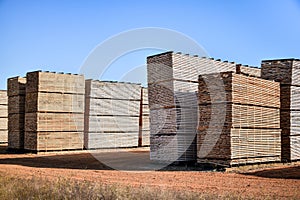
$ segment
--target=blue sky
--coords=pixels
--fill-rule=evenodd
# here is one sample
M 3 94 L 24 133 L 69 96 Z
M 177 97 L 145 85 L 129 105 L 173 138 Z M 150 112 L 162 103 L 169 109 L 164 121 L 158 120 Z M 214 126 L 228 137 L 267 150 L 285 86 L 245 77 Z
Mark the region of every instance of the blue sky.
M 0 89 L 6 89 L 6 78 L 19 75 L 24 76 L 26 72 L 39 69 L 51 71 L 78 73 L 82 64 L 92 50 L 99 44 L 111 36 L 127 30 L 145 27 L 158 27 L 170 29 L 180 32 L 192 38 L 205 48 L 210 56 L 249 65 L 259 66 L 261 59 L 296 57 L 300 59 L 300 0 L 245 0 L 241 1 L 227 0 L 210 0 L 204 1 L 200 0 L 146 1 L 123 1 L 103 0 L 99 1 L 83 0 L 0 0 Z M 114 70 L 109 70 L 103 79 L 118 80 L 122 74 L 118 71 L 126 71 L 132 67 L 145 64 L 146 56 L 157 52 L 148 50 L 146 51 L 136 52 L 121 58 L 114 63 Z

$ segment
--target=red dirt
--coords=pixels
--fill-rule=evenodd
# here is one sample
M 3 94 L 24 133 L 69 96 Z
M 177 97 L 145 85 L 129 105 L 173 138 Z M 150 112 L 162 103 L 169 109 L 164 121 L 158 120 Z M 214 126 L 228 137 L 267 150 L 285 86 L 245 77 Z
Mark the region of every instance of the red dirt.
M 108 169 L 102 164 L 87 153 L 61 154 L 47 154 L 43 155 L 21 154 L 7 154 L 2 151 L 0 154 L 0 173 L 24 178 L 39 177 L 51 179 L 61 177 L 77 180 L 90 180 L 88 181 L 110 184 L 117 184 L 135 187 L 144 186 L 158 188 L 162 189 L 190 191 L 200 193 L 226 195 L 236 195 L 241 197 L 268 198 L 290 199 L 288 198 L 300 199 L 300 163 L 296 163 L 288 165 L 279 164 L 269 165 L 270 169 L 262 169 L 251 171 L 239 168 L 240 173 L 234 172 L 213 172 L 185 171 L 151 171 L 147 172 L 143 171 L 128 172 L 112 170 Z

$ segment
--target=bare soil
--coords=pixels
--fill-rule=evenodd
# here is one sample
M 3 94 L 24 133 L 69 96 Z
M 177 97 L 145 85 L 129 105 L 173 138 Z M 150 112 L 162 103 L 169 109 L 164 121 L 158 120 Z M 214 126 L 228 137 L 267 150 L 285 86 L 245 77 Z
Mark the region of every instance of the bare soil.
M 225 172 L 201 171 L 193 171 L 189 170 L 183 171 L 120 171 L 111 169 L 94 158 L 90 153 L 86 152 L 51 153 L 41 154 L 14 154 L 5 152 L 5 146 L 0 146 L 0 173 L 27 179 L 28 178 L 37 177 L 49 179 L 64 178 L 78 180 L 85 180 L 107 184 L 114 184 L 135 187 L 143 186 L 178 191 L 189 191 L 204 194 L 217 194 L 223 196 L 233 195 L 246 198 L 273 199 L 300 199 L 300 163 L 259 165 L 248 166 L 230 169 Z M 140 150 L 126 150 L 140 154 L 148 154 L 149 152 L 144 149 Z M 118 155 L 110 155 L 116 157 L 113 159 L 118 159 Z

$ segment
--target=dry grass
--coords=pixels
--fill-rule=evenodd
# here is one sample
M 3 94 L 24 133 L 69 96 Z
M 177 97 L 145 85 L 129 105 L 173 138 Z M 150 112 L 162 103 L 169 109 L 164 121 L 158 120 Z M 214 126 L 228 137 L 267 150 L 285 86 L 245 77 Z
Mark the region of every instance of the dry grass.
M 25 179 L 18 179 L 18 178 L 0 175 L 0 199 L 6 200 L 15 199 L 29 199 L 36 200 L 40 199 L 75 200 L 87 199 L 91 200 L 96 199 L 110 200 L 115 199 L 120 199 L 124 200 L 129 199 L 144 199 L 142 200 L 153 199 L 165 200 L 174 199 L 245 199 L 238 196 L 220 196 L 216 194 L 197 194 L 190 192 L 182 192 L 167 190 L 161 190 L 148 187 L 133 188 L 115 185 L 108 185 L 85 181 L 76 181 L 64 179 L 59 179 L 52 181 L 39 178 Z

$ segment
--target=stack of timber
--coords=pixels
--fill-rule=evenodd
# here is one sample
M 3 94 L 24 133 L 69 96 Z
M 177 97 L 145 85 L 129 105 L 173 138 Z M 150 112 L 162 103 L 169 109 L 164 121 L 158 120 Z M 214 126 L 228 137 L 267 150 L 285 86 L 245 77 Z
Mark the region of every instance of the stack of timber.
M 85 126 L 84 135 L 85 133 L 84 147 L 88 149 L 115 148 L 128 147 L 138 147 L 140 106 L 141 102 L 141 85 L 139 84 L 119 82 L 113 82 L 93 80 L 86 80 L 85 115 Z
M 196 147 L 195 136 L 197 132 L 198 118 L 198 104 L 197 100 L 198 84 L 198 75 L 205 74 L 229 71 L 242 73 L 254 76 L 260 76 L 260 70 L 253 67 L 243 66 L 244 67 L 237 66 L 234 62 L 222 61 L 218 59 L 186 55 L 179 53 L 168 52 L 156 55 L 147 57 L 148 88 L 149 92 L 150 120 L 150 155 L 152 160 L 167 161 L 192 161 L 196 160 Z M 166 152 L 173 152 L 170 154 Z
M 7 93 L 8 97 L 8 149 L 15 150 L 23 150 L 24 148 L 24 124 L 25 112 L 25 108 L 26 78 L 18 77 L 8 78 L 7 85 L 8 89 Z
M 8 102 L 7 91 L 5 90 L 0 90 L 0 143 L 7 143 L 8 141 Z
M 143 87 L 142 86 L 141 97 L 140 116 L 139 127 L 140 125 L 139 132 L 139 146 L 149 146 L 150 144 L 150 119 L 149 117 L 150 113 L 148 101 L 148 89 Z
M 300 160 L 300 99 L 300 60 L 296 59 L 281 59 L 279 60 L 268 60 L 262 61 L 262 78 L 270 80 L 274 80 L 280 82 L 280 87 L 281 93 L 280 97 L 281 105 L 280 116 L 281 114 L 281 122 L 282 136 L 281 134 L 282 142 L 282 162 Z
M 237 64 L 236 67 L 236 73 L 239 74 L 243 74 L 248 76 L 257 77 L 261 77 L 261 70 L 260 68 L 246 65 Z
M 228 72 L 203 75 L 199 75 L 199 133 L 197 137 L 197 155 L 199 163 L 210 163 L 228 166 L 252 163 L 280 161 L 281 154 L 280 139 L 281 132 L 280 125 L 280 100 L 279 102 L 280 88 L 279 83 L 262 79 Z M 218 86 L 220 79 L 223 83 L 223 87 Z
M 84 77 L 80 75 L 36 71 L 27 73 L 25 116 L 25 139 L 24 146 L 25 150 L 36 152 L 72 150 L 83 149 L 84 113 L 84 104 L 85 86 Z

